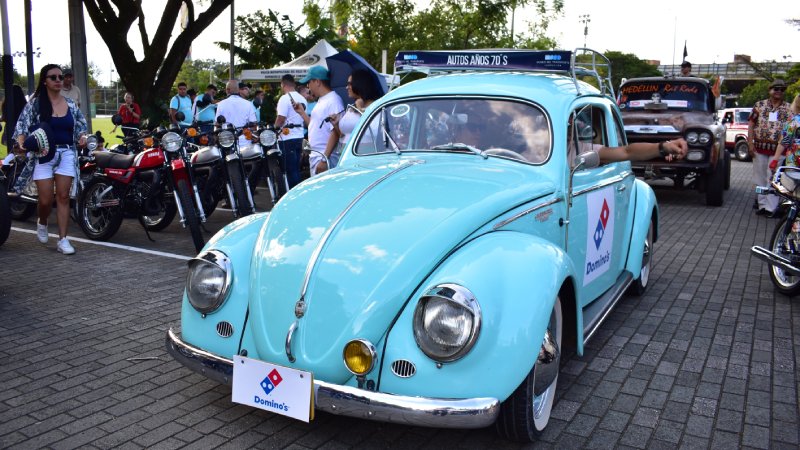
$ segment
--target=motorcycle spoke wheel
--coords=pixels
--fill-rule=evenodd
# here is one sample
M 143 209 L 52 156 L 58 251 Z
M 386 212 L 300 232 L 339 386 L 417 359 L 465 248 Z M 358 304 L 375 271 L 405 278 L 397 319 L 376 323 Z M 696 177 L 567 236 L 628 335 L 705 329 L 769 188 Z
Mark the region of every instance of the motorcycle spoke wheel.
M 113 189 L 108 192 L 101 199 L 101 193 L 110 185 L 102 180 L 89 184 L 82 193 L 78 200 L 79 224 L 82 230 L 91 240 L 106 240 L 112 237 L 118 230 L 121 225 L 123 217 L 121 206 L 123 202 Z M 116 201 L 118 205 L 107 206 Z
M 791 260 L 800 261 L 800 233 L 793 232 L 789 233 L 785 233 L 787 218 L 783 218 L 775 229 L 770 244 L 770 250 L 776 254 Z M 794 275 L 775 265 L 769 265 L 770 278 L 777 290 L 786 295 L 792 296 L 800 294 L 800 276 Z M 795 241 L 790 245 L 789 240 Z M 789 250 L 794 247 L 794 251 Z

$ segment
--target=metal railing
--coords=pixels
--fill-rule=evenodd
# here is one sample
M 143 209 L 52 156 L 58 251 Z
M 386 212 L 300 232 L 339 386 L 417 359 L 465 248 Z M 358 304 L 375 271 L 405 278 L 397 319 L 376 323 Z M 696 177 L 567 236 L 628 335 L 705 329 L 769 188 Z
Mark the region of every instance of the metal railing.
M 744 63 L 714 63 L 710 64 L 693 64 L 692 68 L 692 72 L 695 76 L 718 75 L 724 76 L 727 79 L 759 79 L 763 77 L 748 64 Z M 755 63 L 758 67 L 763 67 L 764 71 L 770 73 L 786 73 L 797 62 L 764 62 L 760 63 Z M 659 65 L 657 69 L 666 75 L 680 74 L 680 65 Z

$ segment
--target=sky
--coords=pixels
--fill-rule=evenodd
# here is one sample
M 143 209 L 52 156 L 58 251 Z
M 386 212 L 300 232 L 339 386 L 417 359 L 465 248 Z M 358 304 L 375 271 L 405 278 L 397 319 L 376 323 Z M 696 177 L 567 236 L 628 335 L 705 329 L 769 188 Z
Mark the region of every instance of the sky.
M 685 41 L 688 54 L 687 59 L 695 64 L 732 62 L 734 53 L 750 55 L 754 61 L 800 61 L 800 48 L 794 45 L 800 38 L 800 30 L 784 22 L 794 8 L 796 0 L 775 0 L 764 7 L 744 8 L 744 3 L 733 7 L 734 2 L 720 2 L 705 0 L 671 0 L 656 2 L 645 0 L 565 0 L 564 16 L 552 23 L 547 35 L 557 38 L 559 48 L 568 50 L 585 45 L 599 51 L 613 50 L 634 54 L 641 59 L 660 60 L 662 64 L 681 63 Z M 49 63 L 66 64 L 70 63 L 69 34 L 66 0 L 32 0 L 33 49 L 40 48 L 40 55 L 34 59 L 34 71 Z M 195 59 L 213 59 L 228 61 L 229 55 L 217 47 L 213 42 L 230 39 L 230 10 L 226 10 L 193 44 L 192 55 Z M 100 69 L 99 83 L 108 85 L 110 78 L 116 79 L 109 51 L 95 30 L 89 17 L 85 14 L 88 60 Z M 252 0 L 235 2 L 235 15 L 242 15 L 269 8 L 290 16 L 296 24 L 303 23 L 302 0 Z M 23 0 L 6 0 L 8 5 L 11 52 L 25 51 Z M 143 0 L 148 33 L 152 36 L 160 18 L 162 0 Z M 516 11 L 515 30 L 522 30 L 533 15 L 531 7 Z M 134 22 L 129 38 L 135 50 L 140 38 Z M 24 57 L 14 57 L 15 68 L 21 73 L 26 74 Z M 580 19 L 588 14 L 588 33 L 584 37 L 584 25 Z M 418 5 L 423 5 L 425 0 L 415 0 Z M 53 26 L 61 21 L 64 26 Z M 177 25 L 173 37 L 179 32 Z

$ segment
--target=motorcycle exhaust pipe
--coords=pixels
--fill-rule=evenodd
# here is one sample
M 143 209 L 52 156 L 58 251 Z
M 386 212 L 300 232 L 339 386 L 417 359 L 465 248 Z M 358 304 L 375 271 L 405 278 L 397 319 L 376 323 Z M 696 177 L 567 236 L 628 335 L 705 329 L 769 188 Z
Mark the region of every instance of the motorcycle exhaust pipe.
M 793 265 L 791 261 L 764 248 L 759 246 L 753 246 L 751 249 L 751 253 L 758 258 L 770 264 L 778 267 L 790 274 L 796 276 L 800 275 L 800 268 Z

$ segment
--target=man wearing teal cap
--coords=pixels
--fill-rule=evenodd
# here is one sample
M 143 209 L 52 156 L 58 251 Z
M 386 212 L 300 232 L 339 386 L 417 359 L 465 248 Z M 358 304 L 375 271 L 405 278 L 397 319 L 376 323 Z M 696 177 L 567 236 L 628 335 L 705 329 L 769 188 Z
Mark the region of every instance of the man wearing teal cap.
M 329 73 L 326 68 L 319 66 L 312 66 L 300 81 L 301 84 L 306 84 L 318 101 L 309 117 L 299 102 L 294 105 L 295 110 L 303 119 L 308 128 L 308 138 L 312 151 L 309 158 L 310 171 L 312 176 L 336 166 L 340 155 L 333 152 L 336 148 L 337 139 L 331 137 L 333 129 L 329 116 L 341 114 L 344 109 L 341 98 L 331 88 L 329 82 Z M 329 159 L 330 167 L 327 166 L 322 154 Z

